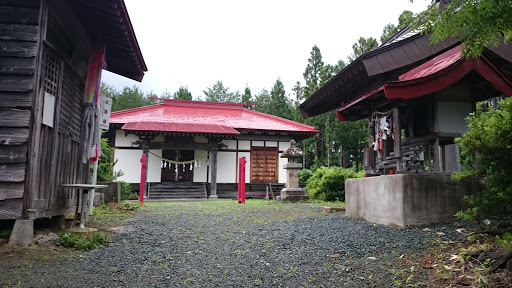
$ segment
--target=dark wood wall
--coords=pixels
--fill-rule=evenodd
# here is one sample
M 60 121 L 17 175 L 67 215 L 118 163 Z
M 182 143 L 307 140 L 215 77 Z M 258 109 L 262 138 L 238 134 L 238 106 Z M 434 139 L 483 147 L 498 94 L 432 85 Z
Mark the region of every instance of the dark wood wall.
M 83 139 L 82 141 L 83 98 L 88 57 L 91 39 L 77 19 L 67 0 L 0 0 L 0 26 L 0 31 L 19 31 L 6 34 L 18 38 L 4 40 L 6 33 L 0 32 L 0 47 L 3 40 L 13 49 L 0 50 L 0 96 L 2 100 L 0 109 L 0 219 L 13 219 L 21 217 L 38 218 L 72 213 L 76 202 L 74 193 L 69 189 L 62 189 L 59 185 L 67 183 L 87 183 L 88 164 L 82 163 Z M 43 116 L 45 93 L 51 94 L 55 99 L 53 119 L 49 125 L 43 124 Z M 16 63 L 9 66 L 3 63 Z
M 40 5 L 39 0 L 0 0 L 0 52 L 0 219 L 13 219 L 21 217 L 23 210 L 23 198 L 26 181 L 26 171 L 28 160 L 29 136 L 32 108 L 32 102 L 36 83 L 35 78 L 40 32 Z

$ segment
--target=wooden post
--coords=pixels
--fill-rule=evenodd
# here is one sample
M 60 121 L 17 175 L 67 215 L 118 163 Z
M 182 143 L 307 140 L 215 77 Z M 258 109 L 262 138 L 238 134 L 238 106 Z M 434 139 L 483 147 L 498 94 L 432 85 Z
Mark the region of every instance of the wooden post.
M 436 137 L 433 148 L 434 160 L 434 171 L 436 172 L 440 172 L 442 171 L 441 167 L 442 167 L 441 163 L 440 154 L 440 150 L 441 148 L 439 143 L 439 139 L 436 135 Z
M 212 146 L 213 146 L 211 152 L 211 161 L 210 165 L 211 169 L 211 175 L 210 194 L 209 199 L 216 199 L 218 198 L 217 193 L 217 154 L 218 150 L 217 146 L 217 142 L 214 142 Z
M 396 171 L 401 171 L 402 169 L 401 145 L 401 134 L 398 108 L 394 108 L 392 114 L 393 112 L 393 122 L 394 150 L 394 158 L 395 156 L 397 162 Z

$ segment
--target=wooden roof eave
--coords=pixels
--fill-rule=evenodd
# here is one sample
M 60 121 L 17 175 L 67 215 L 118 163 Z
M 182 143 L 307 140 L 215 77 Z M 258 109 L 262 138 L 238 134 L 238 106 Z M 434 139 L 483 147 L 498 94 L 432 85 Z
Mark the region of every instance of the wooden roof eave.
M 383 46 L 369 52 L 365 53 L 336 75 L 319 89 L 311 96 L 298 106 L 303 118 L 309 118 L 330 111 L 347 103 L 361 95 L 366 93 L 374 89 L 387 81 L 391 80 L 413 65 L 419 65 L 459 44 L 459 41 L 455 39 L 449 39 L 442 41 L 432 46 L 429 41 L 429 35 L 416 34 L 403 40 Z M 388 78 L 381 81 L 374 80 L 381 76 Z M 349 82 L 357 87 L 346 87 Z M 389 73 L 387 77 L 385 73 Z

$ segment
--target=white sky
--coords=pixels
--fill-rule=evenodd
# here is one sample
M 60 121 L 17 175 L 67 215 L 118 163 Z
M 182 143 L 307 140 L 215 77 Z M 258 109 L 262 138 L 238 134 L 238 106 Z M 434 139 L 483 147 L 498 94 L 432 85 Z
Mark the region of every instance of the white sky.
M 126 5 L 143 55 L 148 69 L 141 84 L 109 72 L 103 73 L 103 81 L 119 90 L 126 86 L 136 85 L 145 92 L 152 91 L 159 95 L 166 89 L 173 93 L 181 86 L 187 86 L 194 98 L 198 96 L 204 97 L 203 90 L 220 80 L 233 92 L 238 90 L 242 93 L 247 84 L 254 95 L 263 88 L 270 90 L 279 77 L 283 82 L 288 95 L 295 84 L 298 80 L 304 85 L 303 74 L 312 48 L 315 44 L 319 47 L 325 64 L 334 64 L 340 59 L 345 60 L 352 51 L 352 46 L 359 37 L 373 37 L 379 40 L 385 23 L 398 24 L 398 16 L 405 10 L 417 13 L 425 9 L 430 1 L 426 0 L 415 0 L 413 4 L 408 0 L 360 0 L 350 1 L 318 0 L 314 1 L 270 0 L 249 1 L 239 0 L 186 0 L 125 0 Z

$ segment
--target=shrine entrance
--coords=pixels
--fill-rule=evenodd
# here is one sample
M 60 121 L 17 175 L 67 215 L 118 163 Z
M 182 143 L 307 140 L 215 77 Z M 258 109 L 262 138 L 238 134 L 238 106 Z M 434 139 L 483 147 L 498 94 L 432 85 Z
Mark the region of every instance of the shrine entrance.
M 190 164 L 186 165 L 179 165 L 169 164 L 161 168 L 161 182 L 193 182 L 193 177 L 194 173 L 193 169 L 190 169 Z M 194 151 L 190 150 L 162 150 L 162 158 L 181 162 L 194 160 Z

